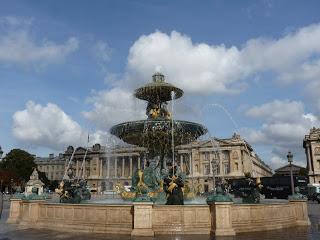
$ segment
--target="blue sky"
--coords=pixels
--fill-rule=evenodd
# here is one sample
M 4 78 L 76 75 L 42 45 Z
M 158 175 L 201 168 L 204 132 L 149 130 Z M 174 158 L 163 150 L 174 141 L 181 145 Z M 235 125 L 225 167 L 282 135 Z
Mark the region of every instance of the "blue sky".
M 287 151 L 292 150 L 299 165 L 305 165 L 305 157 L 301 142 L 312 126 L 319 127 L 320 102 L 318 95 L 320 88 L 320 1 L 200 1 L 40 1 L 1 1 L 0 16 L 0 144 L 5 153 L 18 146 L 38 155 L 46 155 L 51 152 L 61 152 L 69 145 L 85 145 L 87 132 L 90 132 L 91 142 L 106 142 L 108 129 L 114 124 L 127 120 L 144 118 L 144 104 L 132 98 L 131 94 L 135 88 L 151 80 L 151 74 L 160 69 L 170 82 L 186 90 L 184 97 L 176 102 L 176 118 L 198 121 L 207 126 L 211 135 L 222 138 L 231 136 L 236 131 L 253 146 L 262 159 L 274 168 L 284 164 Z

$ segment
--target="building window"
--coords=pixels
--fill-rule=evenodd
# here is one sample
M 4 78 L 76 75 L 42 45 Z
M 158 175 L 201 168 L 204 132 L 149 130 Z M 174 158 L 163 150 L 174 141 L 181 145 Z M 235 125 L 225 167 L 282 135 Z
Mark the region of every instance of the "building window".
M 235 166 L 235 170 L 238 171 L 239 169 L 238 163 L 236 161 Z
M 229 160 L 229 151 L 223 151 L 223 159 L 225 160 Z
M 213 159 L 217 160 L 218 158 L 219 160 L 219 153 L 217 152 L 213 152 Z
M 197 163 L 195 166 L 195 172 L 198 173 L 199 171 Z
M 203 157 L 205 161 L 208 161 L 210 158 L 210 153 L 208 152 L 204 152 Z
M 209 175 L 210 173 L 210 169 L 209 164 L 205 164 L 204 167 L 204 175 Z
M 215 174 L 215 175 L 220 174 L 220 165 L 219 161 L 215 160 L 217 161 L 212 161 L 212 165 L 213 171 Z
M 228 175 L 230 171 L 230 167 L 229 163 L 224 163 L 223 167 L 224 166 L 223 170 L 224 168 L 224 172 L 225 176 L 227 173 Z

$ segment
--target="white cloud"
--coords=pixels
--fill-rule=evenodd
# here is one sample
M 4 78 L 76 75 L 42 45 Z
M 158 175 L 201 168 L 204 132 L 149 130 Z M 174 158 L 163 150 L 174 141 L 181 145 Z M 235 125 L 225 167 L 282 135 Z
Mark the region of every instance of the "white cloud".
M 272 102 L 268 102 L 270 103 L 263 104 L 260 106 L 255 106 L 249 109 L 246 113 L 247 116 L 254 118 L 259 118 L 264 119 L 268 121 L 276 121 L 295 122 L 298 118 L 300 119 L 304 112 L 304 105 L 302 102 L 285 100 L 283 101 L 279 100 L 275 100 Z
M 259 129 L 241 129 L 246 139 L 251 143 L 260 145 L 269 146 L 272 148 L 272 152 L 278 157 L 284 157 L 289 150 L 295 153 L 300 162 L 300 164 L 303 163 L 305 158 L 302 143 L 304 136 L 309 132 L 310 128 L 320 126 L 320 120 L 313 113 L 305 113 L 303 102 L 283 100 L 285 101 L 275 100 L 274 101 L 258 106 L 253 107 L 246 111 L 246 116 L 262 120 L 264 122 Z
M 143 35 L 131 46 L 128 57 L 127 69 L 122 78 L 115 74 L 109 73 L 105 81 L 115 87 L 111 90 L 101 91 L 93 93 L 90 99 L 95 109 L 83 113 L 86 118 L 96 123 L 100 128 L 105 129 L 117 123 L 144 117 L 144 111 L 139 101 L 135 102 L 131 97 L 132 89 L 150 81 L 153 73 L 159 70 L 165 74 L 168 82 L 172 83 L 189 93 L 200 94 L 217 92 L 222 93 L 238 92 L 244 89 L 246 85 L 244 80 L 251 76 L 257 79 L 262 72 L 269 71 L 274 72 L 278 80 L 288 82 L 299 80 L 313 81 L 318 75 L 318 71 L 320 47 L 320 23 L 301 28 L 294 32 L 287 33 L 279 39 L 266 39 L 260 38 L 248 40 L 241 48 L 234 46 L 227 47 L 223 45 L 211 45 L 204 43 L 193 43 L 191 38 L 173 30 L 170 34 L 157 31 L 148 35 Z M 267 119 L 267 123 L 263 125 L 259 131 L 250 132 L 250 136 L 257 142 L 266 142 L 269 137 L 266 133 L 286 139 L 290 136 L 285 132 L 300 123 L 293 135 L 298 136 L 313 122 L 309 119 L 303 120 L 304 108 L 302 102 L 286 101 L 274 101 L 273 103 L 250 109 L 247 114 L 250 117 Z M 109 58 L 108 47 L 106 43 L 102 42 L 95 47 L 102 54 L 101 58 L 106 60 Z M 301 124 L 307 122 L 306 127 Z M 299 75 L 294 73 L 299 71 Z
M 99 61 L 106 62 L 110 60 L 112 50 L 106 42 L 99 40 L 101 41 L 97 41 L 92 47 L 91 51 L 94 57 Z
M 93 122 L 101 129 L 109 129 L 112 125 L 127 121 L 137 120 L 145 117 L 145 111 L 143 108 L 144 105 L 142 101 L 135 99 L 131 91 L 123 89 L 117 88 L 112 88 L 114 89 L 104 91 L 94 92 L 92 97 L 89 98 L 89 102 L 93 104 L 94 108 L 93 111 L 83 112 L 84 117 L 89 120 Z
M 169 35 L 158 31 L 147 36 L 143 35 L 132 45 L 128 58 L 128 68 L 131 74 L 136 75 L 136 79 L 140 79 L 144 81 L 150 81 L 152 75 L 157 69 L 161 68 L 163 72 L 167 75 L 169 81 L 189 92 L 195 92 L 197 93 L 204 92 L 208 93 L 213 92 L 226 92 L 231 90 L 226 88 L 239 78 L 243 76 L 242 70 L 240 64 L 240 51 L 235 47 L 228 48 L 223 45 L 215 46 L 211 46 L 204 43 L 198 44 L 194 44 L 188 36 L 186 36 L 174 31 Z
M 26 26 L 31 26 L 34 20 L 33 18 L 24 18 L 13 16 L 3 16 L 5 17 L 0 17 L 0 24 L 5 26 L 8 27 Z
M 16 139 L 25 144 L 36 146 L 42 146 L 60 150 L 69 145 L 77 145 L 86 142 L 86 138 L 87 134 L 83 131 L 79 124 L 76 122 L 55 104 L 49 103 L 45 106 L 29 101 L 26 105 L 26 109 L 14 113 L 13 118 L 13 134 Z
M 286 160 L 278 156 L 272 156 L 270 160 L 270 164 L 273 169 L 275 169 L 285 166 L 287 164 L 288 164 Z
M 309 104 L 315 109 L 318 114 L 320 113 L 320 100 L 319 96 L 320 90 L 320 84 L 319 77 L 318 81 L 314 81 L 309 83 L 306 87 L 304 92 L 306 96 L 309 101 Z
M 272 39 L 260 38 L 248 40 L 241 48 L 234 46 L 227 47 L 223 45 L 211 45 L 204 43 L 193 43 L 191 39 L 187 36 L 175 31 L 168 34 L 157 31 L 148 35 L 141 36 L 131 47 L 128 58 L 128 72 L 131 77 L 130 80 L 139 81 L 150 81 L 151 75 L 160 67 L 163 73 L 167 75 L 169 81 L 183 88 L 188 92 L 196 93 L 231 92 L 241 91 L 245 86 L 243 80 L 248 77 L 268 71 L 275 73 L 277 79 L 282 82 L 305 81 L 317 80 L 320 76 L 319 66 L 320 58 L 320 24 L 314 24 L 298 29 L 297 31 L 289 33 L 278 39 Z
M 0 36 L 0 63 L 5 64 L 33 65 L 36 66 L 37 64 L 44 65 L 50 63 L 56 63 L 61 61 L 65 59 L 68 55 L 77 50 L 79 45 L 78 41 L 75 37 L 71 37 L 67 39 L 64 43 L 59 44 L 49 40 L 45 39 L 38 41 L 32 34 L 30 27 L 26 27 L 26 20 L 22 20 L 17 18 L 11 17 L 2 18 L 2 22 L 6 21 L 10 27 L 5 27 L 5 29 Z M 27 24 L 31 25 L 32 21 L 30 19 Z
M 116 138 L 112 136 L 106 131 L 98 130 L 92 133 L 84 129 L 60 108 L 56 105 L 52 103 L 48 103 L 45 107 L 30 100 L 26 105 L 25 109 L 14 113 L 13 118 L 13 134 L 16 139 L 23 144 L 29 146 L 36 147 L 40 146 L 55 150 L 60 150 L 60 151 L 70 145 L 87 147 L 88 141 L 88 133 L 89 135 L 89 146 L 98 143 L 104 145 L 111 141 L 115 144 L 119 143 Z

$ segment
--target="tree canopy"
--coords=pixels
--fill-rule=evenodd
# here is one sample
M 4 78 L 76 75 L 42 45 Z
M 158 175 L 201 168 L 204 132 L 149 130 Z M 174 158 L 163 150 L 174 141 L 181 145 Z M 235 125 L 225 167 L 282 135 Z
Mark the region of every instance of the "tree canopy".
M 14 173 L 18 177 L 20 181 L 28 181 L 33 169 L 36 165 L 34 162 L 34 156 L 33 156 L 29 153 L 23 150 L 19 149 L 13 149 L 7 154 L 6 155 L 0 163 L 0 169 L 9 171 Z

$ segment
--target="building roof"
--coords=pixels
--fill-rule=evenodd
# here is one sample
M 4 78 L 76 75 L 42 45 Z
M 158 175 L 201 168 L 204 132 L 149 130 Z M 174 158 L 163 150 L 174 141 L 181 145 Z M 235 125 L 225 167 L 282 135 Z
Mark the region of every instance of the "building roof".
M 281 167 L 273 171 L 275 171 L 275 173 L 286 172 L 290 172 L 290 164 L 288 164 L 286 165 Z M 300 169 L 304 169 L 306 168 L 293 164 L 292 165 L 292 171 L 300 171 Z

